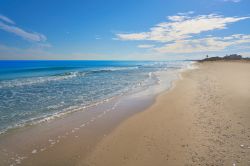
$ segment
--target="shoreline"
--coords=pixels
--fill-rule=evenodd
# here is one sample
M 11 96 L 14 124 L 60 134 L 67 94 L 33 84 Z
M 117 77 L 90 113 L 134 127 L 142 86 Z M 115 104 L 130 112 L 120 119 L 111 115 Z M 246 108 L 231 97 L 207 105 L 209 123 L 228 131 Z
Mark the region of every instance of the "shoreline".
M 0 136 L 1 149 L 0 154 L 1 164 L 8 165 L 33 165 L 34 163 L 37 165 L 74 165 L 79 162 L 82 157 L 88 154 L 99 141 L 105 137 L 122 122 L 128 118 L 140 112 L 145 110 L 155 102 L 155 98 L 160 94 L 169 90 L 168 86 L 173 87 L 167 83 L 171 84 L 175 79 L 179 79 L 178 76 L 180 71 L 164 71 L 163 73 L 164 77 L 168 78 L 167 75 L 175 74 L 178 77 L 174 78 L 165 80 L 166 85 L 162 87 L 159 85 L 152 88 L 152 87 L 142 91 L 119 97 L 95 106 L 94 108 L 84 110 L 84 113 L 80 111 L 73 112 L 66 116 L 43 123 L 16 129 Z M 56 154 L 66 150 L 66 152 L 62 155 Z M 99 112 L 105 110 L 101 116 Z M 118 105 L 117 102 L 121 102 Z
M 0 146 L 1 144 L 0 156 L 1 164 L 8 165 L 32 165 L 36 162 L 36 165 L 62 165 L 71 165 L 78 161 L 79 157 L 73 158 L 75 157 L 75 153 L 83 155 L 88 153 L 95 145 L 101 139 L 107 135 L 117 126 L 124 120 L 140 111 L 144 110 L 152 104 L 154 99 L 153 97 L 135 100 L 139 103 L 128 106 L 131 99 L 125 99 L 123 96 L 122 99 L 116 99 L 109 102 L 98 105 L 93 108 L 81 111 L 79 111 L 69 114 L 64 117 L 43 123 L 16 129 L 0 136 Z M 63 148 L 66 156 L 58 155 Z M 119 105 L 118 112 L 117 110 L 116 102 L 122 100 L 122 101 Z M 55 156 L 59 157 L 55 161 Z M 72 160 L 69 164 L 67 161 Z M 126 108 L 130 108 L 129 112 Z M 80 141 L 82 138 L 84 141 Z
M 140 166 L 155 165 L 246 165 L 250 165 L 250 114 L 249 110 L 250 106 L 250 72 L 250 63 L 240 62 L 206 62 L 199 65 L 199 69 L 182 73 L 183 78 L 177 81 L 175 88 L 168 92 L 161 94 L 153 105 L 146 110 L 135 115 L 123 122 L 110 134 L 99 142 L 93 151 L 77 165 L 121 165 L 125 166 L 136 165 Z
M 42 123 L 46 122 L 63 117 L 65 117 L 65 115 L 69 115 L 75 112 L 82 111 L 80 110 L 86 109 L 90 109 L 100 104 L 102 104 L 118 98 L 119 98 L 140 92 L 142 92 L 150 88 L 152 89 L 153 86 L 157 86 L 159 79 L 160 76 L 155 73 L 164 72 L 168 72 L 172 70 L 176 70 L 174 71 L 177 72 L 181 69 L 184 68 L 188 68 L 189 64 L 185 62 L 183 62 L 184 64 L 180 66 L 173 69 L 170 67 L 169 69 L 165 70 L 153 71 L 148 73 L 149 77 L 153 79 L 155 81 L 152 85 L 152 82 L 151 85 L 141 86 L 143 84 L 139 83 L 138 85 L 140 86 L 136 87 L 133 87 L 130 91 L 126 91 L 111 97 L 100 99 L 88 104 L 83 103 L 76 105 L 71 105 L 68 107 L 62 109 L 62 111 L 54 112 L 50 114 L 45 114 L 40 116 L 34 117 L 29 118 L 31 119 L 25 119 L 22 121 L 18 123 L 12 124 L 9 126 L 5 126 L 5 128 L 1 128 L 0 133 L 0 137 L 5 134 L 12 131 L 15 131 L 21 128 L 29 127 L 35 125 L 39 125 Z M 162 90 L 158 90 L 158 92 L 154 92 L 154 95 L 158 94 L 161 91 L 165 91 L 164 87 Z M 81 73 L 81 71 L 76 71 L 76 73 L 79 72 Z M 168 87 L 166 88 L 165 86 L 166 90 Z M 173 79 L 175 78 L 170 78 Z

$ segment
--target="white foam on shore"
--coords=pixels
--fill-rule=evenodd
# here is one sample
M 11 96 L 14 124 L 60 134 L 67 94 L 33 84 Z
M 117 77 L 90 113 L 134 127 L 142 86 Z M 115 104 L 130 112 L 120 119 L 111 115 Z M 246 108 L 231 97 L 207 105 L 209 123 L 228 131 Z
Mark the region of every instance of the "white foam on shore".
M 190 62 L 192 63 L 188 64 L 187 69 L 190 70 L 198 69 L 199 68 L 197 64 L 197 62 Z
M 37 77 L 21 79 L 14 80 L 2 81 L 0 85 L 0 89 L 3 88 L 10 88 L 14 87 L 25 86 L 29 85 L 38 84 L 54 81 L 59 81 L 67 79 L 70 79 L 79 76 L 79 75 L 79 73 L 80 72 L 69 72 L 69 73 L 62 75 L 53 76 L 41 77 Z M 84 73 L 81 73 L 80 75 L 83 76 L 84 76 Z
M 110 101 L 123 95 L 123 94 L 117 96 L 104 99 L 88 105 L 87 106 L 83 104 L 84 105 L 71 106 L 67 108 L 63 109 L 63 111 L 61 112 L 57 112 L 52 114 L 48 114 L 40 117 L 32 118 L 28 120 L 22 122 L 18 124 L 13 125 L 15 126 L 10 126 L 4 130 L 0 131 L 0 135 L 3 134 L 12 129 L 15 129 L 22 128 L 22 127 L 34 125 L 46 122 L 51 122 L 51 121 L 65 116 L 72 113 L 80 111 L 84 111 L 93 107 L 95 107 L 101 104 L 106 103 Z

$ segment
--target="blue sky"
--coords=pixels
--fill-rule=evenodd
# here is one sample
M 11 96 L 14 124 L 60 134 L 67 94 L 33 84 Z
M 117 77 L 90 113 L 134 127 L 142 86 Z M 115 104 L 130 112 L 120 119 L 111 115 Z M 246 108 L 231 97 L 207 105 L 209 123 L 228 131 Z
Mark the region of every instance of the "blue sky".
M 250 0 L 177 0 L 173 1 L 167 0 L 101 0 L 27 0 L 23 1 L 17 0 L 0 0 L 0 59 L 58 59 L 129 60 L 157 60 L 180 59 L 195 59 L 204 57 L 207 54 L 213 56 L 217 55 L 221 56 L 226 54 L 237 53 L 241 54 L 245 56 L 250 56 Z

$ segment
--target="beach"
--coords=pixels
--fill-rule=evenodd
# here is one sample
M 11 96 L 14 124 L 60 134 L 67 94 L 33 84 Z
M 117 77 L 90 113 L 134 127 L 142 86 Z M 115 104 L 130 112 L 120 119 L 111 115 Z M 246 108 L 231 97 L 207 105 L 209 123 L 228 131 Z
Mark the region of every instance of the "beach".
M 149 89 L 114 99 L 95 106 L 94 108 L 77 111 L 54 120 L 39 124 L 15 130 L 1 136 L 0 143 L 1 147 L 0 156 L 1 161 L 0 165 L 64 165 L 97 166 L 124 165 L 128 166 L 165 165 L 240 165 L 244 166 L 250 164 L 250 78 L 250 63 L 242 61 L 211 62 L 195 63 L 192 68 L 179 71 L 179 79 L 172 80 L 170 88 L 166 89 L 158 95 L 151 95 L 157 90 Z M 164 71 L 166 79 L 171 76 L 168 72 Z
M 250 120 L 250 64 L 243 62 L 206 62 L 198 64 L 198 69 L 193 70 L 182 73 L 182 79 L 176 82 L 174 87 L 169 92 L 161 94 L 153 105 L 145 111 L 137 114 L 122 123 L 106 137 L 102 139 L 90 154 L 79 163 L 79 165 L 125 165 L 130 166 L 135 165 L 139 166 L 164 165 L 241 165 L 243 166 L 250 165 Z
M 44 0 L 40 1 L 29 0 L 25 1 L 18 0 L 0 1 L 0 166 L 250 166 L 250 9 L 250 0 L 196 0 L 191 1 L 145 0 L 141 1 L 131 0 L 122 1 L 114 0 L 107 1 L 95 0 L 59 1 Z

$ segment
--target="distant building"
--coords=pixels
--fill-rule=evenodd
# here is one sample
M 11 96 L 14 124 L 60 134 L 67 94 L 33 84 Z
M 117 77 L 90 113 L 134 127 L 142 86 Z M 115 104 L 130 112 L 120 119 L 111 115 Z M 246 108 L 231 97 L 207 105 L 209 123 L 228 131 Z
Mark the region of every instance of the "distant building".
M 232 55 L 228 55 L 224 57 L 223 58 L 223 59 L 230 60 L 238 60 L 242 59 L 242 56 L 240 55 L 234 54 L 230 54 Z

